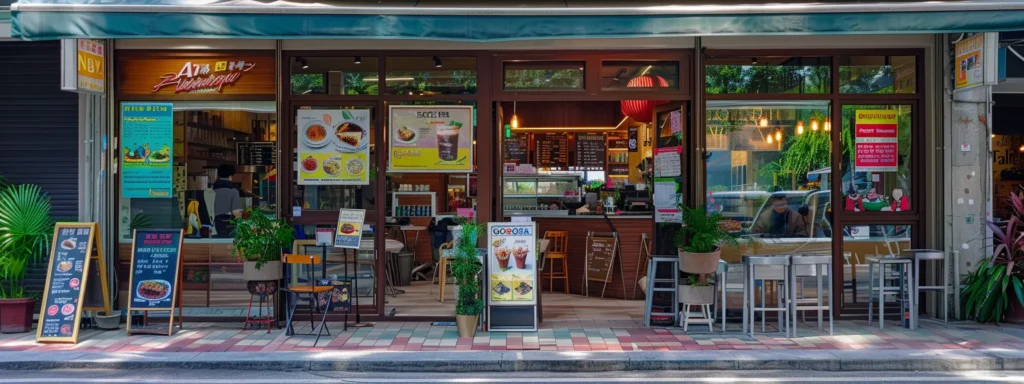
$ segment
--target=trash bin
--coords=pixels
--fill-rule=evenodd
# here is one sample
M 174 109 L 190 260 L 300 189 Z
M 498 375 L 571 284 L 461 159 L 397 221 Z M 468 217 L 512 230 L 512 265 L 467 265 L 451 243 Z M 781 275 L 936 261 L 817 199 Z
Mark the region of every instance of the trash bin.
M 402 251 L 397 256 L 398 280 L 397 285 L 402 286 L 407 286 L 411 285 L 412 271 L 414 267 L 415 254 L 410 251 Z

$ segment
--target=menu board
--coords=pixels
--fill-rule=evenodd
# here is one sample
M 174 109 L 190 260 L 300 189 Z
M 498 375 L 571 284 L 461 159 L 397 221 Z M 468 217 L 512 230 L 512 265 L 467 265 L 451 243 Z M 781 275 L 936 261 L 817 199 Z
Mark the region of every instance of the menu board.
M 576 134 L 576 165 L 578 169 L 599 170 L 603 170 L 605 166 L 606 150 L 606 137 L 602 134 L 585 133 L 587 134 Z
M 339 213 L 339 217 L 335 233 L 334 247 L 340 248 L 359 249 L 362 236 L 362 227 L 365 220 L 365 215 L 366 211 L 363 209 L 341 209 Z
M 493 223 L 488 223 L 489 240 L 488 265 L 489 286 L 488 295 L 490 305 L 496 305 L 536 304 L 536 297 L 537 243 L 535 222 L 503 223 Z
M 467 173 L 473 171 L 473 122 L 474 110 L 472 106 L 411 106 L 393 105 L 389 107 L 390 116 L 389 129 L 389 170 L 401 172 L 452 172 Z
M 536 165 L 539 167 L 565 170 L 568 166 L 568 139 L 566 135 L 562 134 L 536 134 Z
M 514 134 L 503 140 L 504 148 L 504 163 L 524 164 L 529 163 L 528 154 L 528 144 L 529 134 Z
M 177 229 L 169 230 L 135 230 L 132 248 L 132 262 L 130 271 L 129 290 L 129 310 L 173 310 L 177 299 L 175 295 L 178 289 L 182 238 L 182 230 Z
M 296 115 L 298 164 L 298 185 L 369 185 L 369 145 L 372 138 L 370 132 L 370 109 L 327 109 L 321 110 L 299 109 Z
M 237 157 L 236 161 L 238 165 L 272 166 L 276 164 L 276 143 L 272 142 L 241 142 L 237 144 Z
M 171 103 L 138 102 L 140 103 L 121 103 L 121 120 L 122 144 L 120 149 L 121 165 L 121 190 L 123 198 L 171 198 L 173 186 L 173 154 L 171 150 L 174 141 L 173 134 L 173 108 Z
M 78 332 L 88 273 L 91 261 L 95 224 L 86 225 L 61 223 L 56 226 L 50 261 L 37 332 L 37 341 L 56 341 L 77 342 Z
M 854 122 L 855 128 L 855 172 L 896 172 L 898 168 L 898 112 L 894 110 L 856 110 Z
M 587 238 L 586 249 L 586 278 L 590 281 L 597 281 L 607 283 L 611 281 L 611 272 L 616 254 L 617 242 L 617 237 L 612 237 L 591 236 Z

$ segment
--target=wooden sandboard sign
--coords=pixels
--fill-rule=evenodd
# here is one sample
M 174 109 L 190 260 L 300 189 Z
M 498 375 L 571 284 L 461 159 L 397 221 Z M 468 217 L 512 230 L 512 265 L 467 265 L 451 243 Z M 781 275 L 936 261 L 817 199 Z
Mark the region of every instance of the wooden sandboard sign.
M 612 270 L 615 264 L 615 260 L 618 254 L 618 237 L 615 233 L 609 234 L 604 234 L 589 232 L 586 241 L 586 278 L 585 291 L 589 296 L 589 281 L 602 282 L 604 285 L 601 296 L 603 298 L 605 289 L 612 280 Z
M 43 294 L 36 339 L 37 342 L 52 342 L 77 343 L 83 310 L 111 312 L 107 269 L 104 260 L 98 223 L 57 223 L 55 226 L 45 287 Z M 91 284 L 100 284 L 102 295 L 102 307 L 86 307 L 86 291 Z M 93 281 L 89 276 L 99 276 L 99 282 Z M 90 273 L 94 267 L 98 273 Z
M 146 315 L 146 327 L 133 326 L 130 320 L 127 326 L 127 334 L 154 334 L 172 336 L 173 332 L 176 308 L 178 312 L 178 328 L 182 328 L 181 271 L 181 255 L 183 236 L 183 229 L 148 229 L 134 231 L 133 235 L 131 264 L 129 282 L 128 316 L 134 311 L 143 311 Z M 162 324 L 149 326 L 147 314 L 152 311 L 169 311 L 169 321 L 165 329 Z

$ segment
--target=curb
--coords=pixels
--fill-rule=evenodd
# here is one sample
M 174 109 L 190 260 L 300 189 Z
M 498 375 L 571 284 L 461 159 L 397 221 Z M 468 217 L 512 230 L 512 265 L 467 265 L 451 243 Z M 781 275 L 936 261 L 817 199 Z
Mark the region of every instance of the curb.
M 795 370 L 818 371 L 921 371 L 1024 370 L 1024 351 L 1007 350 L 771 350 L 767 351 L 677 351 L 655 352 L 564 352 L 542 351 L 505 352 L 485 351 L 463 352 L 363 352 L 341 351 L 252 353 L 230 352 L 151 352 L 142 354 L 86 352 L 0 352 L 0 370 L 110 369 L 115 370 L 140 369 L 191 369 L 214 370 L 285 371 L 433 372 L 442 373 L 465 372 L 590 372 L 674 370 L 682 371 L 703 370 Z

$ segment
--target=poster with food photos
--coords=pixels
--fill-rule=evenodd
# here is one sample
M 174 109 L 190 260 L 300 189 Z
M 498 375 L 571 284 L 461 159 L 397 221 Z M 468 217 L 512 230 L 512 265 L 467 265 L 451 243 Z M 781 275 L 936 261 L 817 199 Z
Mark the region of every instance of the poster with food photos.
M 389 170 L 399 172 L 453 172 L 464 173 L 473 171 L 473 106 L 452 105 L 438 106 L 424 106 L 394 105 L 389 107 Z
M 299 109 L 296 114 L 297 140 L 297 164 L 298 176 L 297 181 L 299 185 L 369 185 L 369 145 L 371 140 L 370 125 L 370 109 Z
M 537 250 L 536 222 L 503 223 L 488 223 L 488 292 L 489 302 L 493 305 L 499 305 L 506 304 L 511 305 L 536 304 L 535 292 L 537 280 L 536 275 L 538 255 Z

